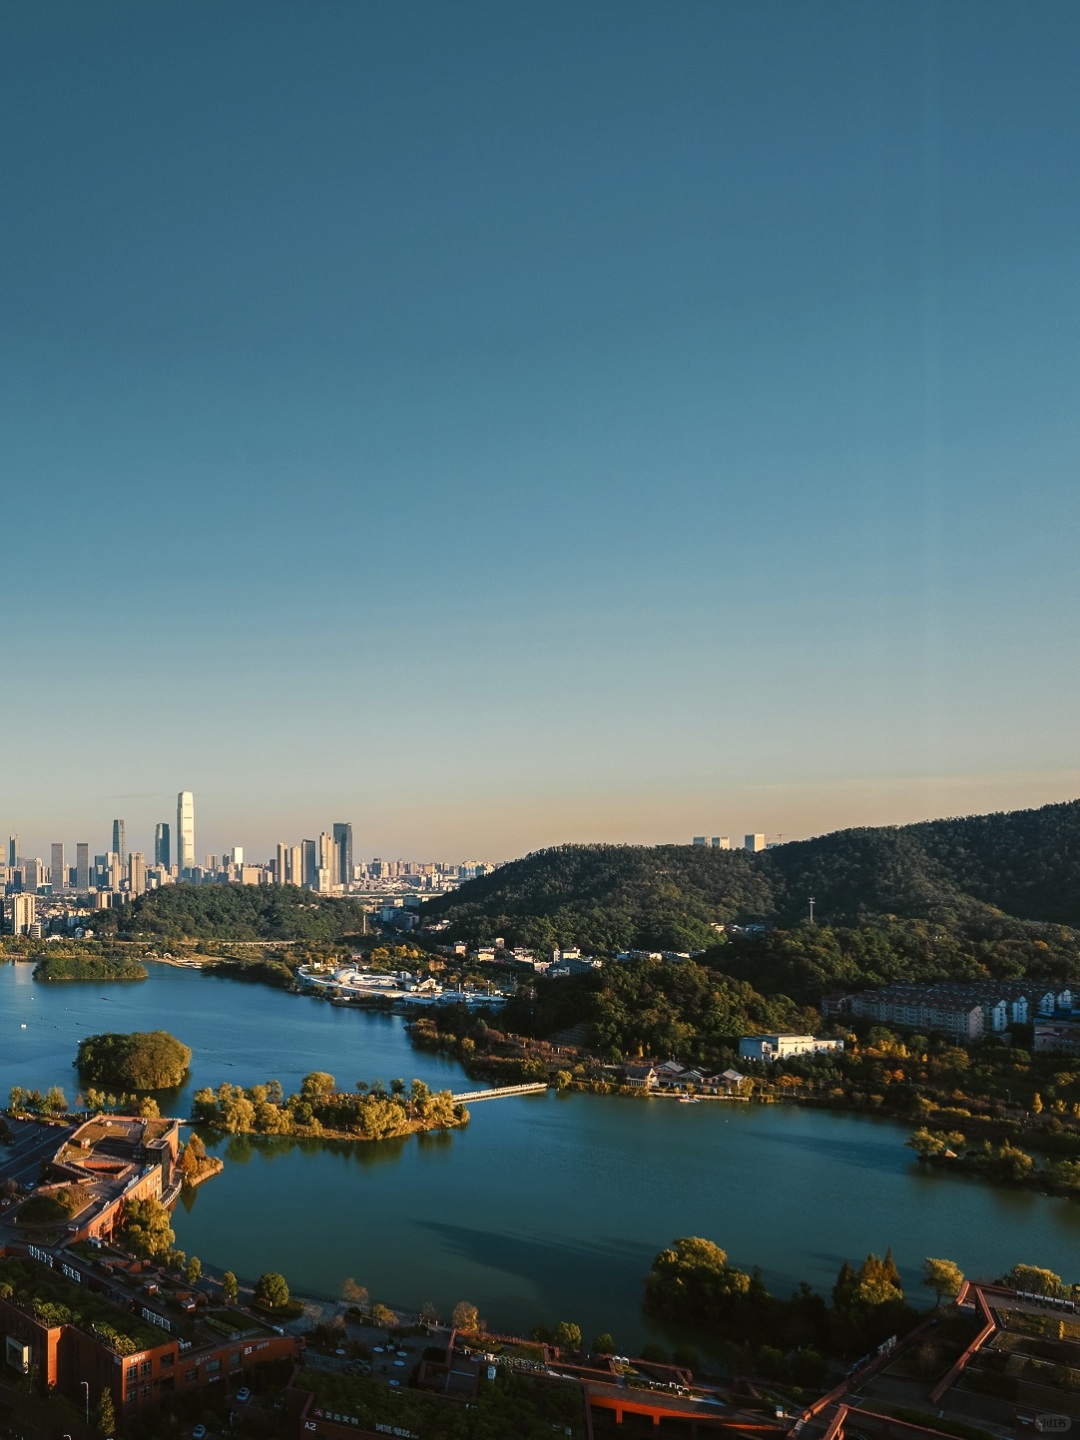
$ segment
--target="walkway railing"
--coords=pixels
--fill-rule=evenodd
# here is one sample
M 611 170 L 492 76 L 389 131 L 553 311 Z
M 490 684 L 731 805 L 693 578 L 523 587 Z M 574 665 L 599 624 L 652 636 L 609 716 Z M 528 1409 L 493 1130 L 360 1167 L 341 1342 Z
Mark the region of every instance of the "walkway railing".
M 518 1085 L 471 1091 L 453 1095 L 452 1099 L 457 1103 L 472 1103 L 478 1101 L 546 1091 L 548 1087 L 547 1082 L 534 1082 Z

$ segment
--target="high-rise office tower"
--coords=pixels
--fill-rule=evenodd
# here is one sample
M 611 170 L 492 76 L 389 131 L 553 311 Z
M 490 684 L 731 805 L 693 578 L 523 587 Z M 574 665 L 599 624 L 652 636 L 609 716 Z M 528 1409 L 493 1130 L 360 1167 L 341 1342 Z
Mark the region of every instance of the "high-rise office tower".
M 286 862 L 287 848 L 283 843 L 278 843 L 276 847 L 275 872 L 275 880 L 278 885 L 286 884 L 287 860 Z
M 63 842 L 52 842 L 51 847 L 51 854 L 50 877 L 53 891 L 57 892 L 68 889 L 65 863 L 65 848 Z
M 17 865 L 19 857 L 19 838 L 17 834 L 14 834 L 9 837 L 8 852 L 8 863 L 11 868 Z
M 45 883 L 44 876 L 44 862 L 39 858 L 23 858 L 23 887 L 26 892 L 35 893 L 39 887 Z
M 288 877 L 291 884 L 297 887 L 303 887 L 303 854 L 301 846 L 293 846 L 289 848 L 288 863 Z
M 167 870 L 171 867 L 171 840 L 170 825 L 166 822 L 159 822 L 155 829 L 155 842 L 154 855 L 155 865 L 160 866 Z
M 107 888 L 111 891 L 120 891 L 126 868 L 121 865 L 119 855 L 114 851 L 110 851 L 107 856 Z
M 76 854 L 76 888 L 80 894 L 87 894 L 90 888 L 89 851 L 88 842 L 78 842 Z
M 122 871 L 126 869 L 127 855 L 125 832 L 125 823 L 123 819 L 114 819 L 112 830 L 112 843 L 111 850 L 119 857 L 119 861 Z
M 347 886 L 353 879 L 353 836 L 351 823 L 335 822 L 333 826 L 333 838 L 337 850 L 338 872 L 336 876 L 337 881 Z
M 746 834 L 744 844 L 746 850 L 755 853 L 765 850 L 766 846 L 766 838 L 764 834 Z
M 177 805 L 177 862 L 181 875 L 196 867 L 194 804 L 193 793 L 185 791 L 178 794 Z
M 314 888 L 317 884 L 318 858 L 318 846 L 316 841 L 305 839 L 302 843 L 302 863 L 303 885 Z

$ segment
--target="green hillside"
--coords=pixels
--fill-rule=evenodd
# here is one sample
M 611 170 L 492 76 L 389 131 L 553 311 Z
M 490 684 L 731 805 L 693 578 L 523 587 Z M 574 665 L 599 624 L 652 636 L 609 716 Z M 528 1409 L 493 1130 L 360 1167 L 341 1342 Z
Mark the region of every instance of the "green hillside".
M 743 851 L 720 852 L 685 846 L 566 846 L 541 851 L 467 883 L 451 896 L 427 904 L 424 916 L 450 918 L 455 936 L 475 941 L 503 935 L 510 944 L 518 943 L 542 949 L 576 944 L 593 951 L 614 951 L 629 948 L 686 950 L 705 946 L 716 940 L 713 922 L 727 923 L 744 916 L 763 918 L 775 910 L 771 883 L 754 857 Z
M 1080 801 L 1033 810 L 876 829 L 853 829 L 785 845 L 758 855 L 690 846 L 565 846 L 541 851 L 507 865 L 426 906 L 425 917 L 449 919 L 453 935 L 469 940 L 495 937 L 539 948 L 577 944 L 588 950 L 703 948 L 716 940 L 714 924 L 761 922 L 789 928 L 807 916 L 807 896 L 815 895 L 817 921 L 853 929 L 891 920 L 924 921 L 974 940 L 1071 943 L 1071 937 L 1031 927 L 1080 926 Z
M 245 886 L 236 884 L 188 885 L 170 885 L 146 894 L 119 909 L 95 912 L 93 925 L 98 935 L 114 930 L 123 935 L 164 940 L 198 939 L 332 941 L 363 930 L 365 909 L 359 900 L 318 895 L 290 886 Z

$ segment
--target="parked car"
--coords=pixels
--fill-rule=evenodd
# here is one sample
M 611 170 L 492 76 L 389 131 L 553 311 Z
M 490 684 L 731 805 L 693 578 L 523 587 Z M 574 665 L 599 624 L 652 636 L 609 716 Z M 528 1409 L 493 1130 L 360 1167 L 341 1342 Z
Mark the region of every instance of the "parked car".
M 238 1404 L 245 1404 L 250 1400 L 251 1392 L 247 1386 L 242 1386 L 238 1391 L 235 1398 Z

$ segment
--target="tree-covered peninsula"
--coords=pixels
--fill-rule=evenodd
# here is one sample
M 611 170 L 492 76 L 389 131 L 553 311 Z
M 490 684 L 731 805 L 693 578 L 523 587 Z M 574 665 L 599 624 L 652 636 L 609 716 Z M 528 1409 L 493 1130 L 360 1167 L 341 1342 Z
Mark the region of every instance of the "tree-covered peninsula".
M 424 1082 L 415 1079 L 409 1088 L 403 1080 L 393 1080 L 388 1090 L 382 1082 L 358 1082 L 354 1091 L 340 1091 L 332 1074 L 314 1071 L 305 1077 L 298 1093 L 286 1097 L 278 1080 L 246 1088 L 225 1083 L 215 1092 L 208 1088 L 198 1091 L 192 1101 L 195 1122 L 232 1133 L 310 1136 L 363 1140 L 391 1139 L 417 1132 L 457 1127 L 468 1123 L 469 1116 L 464 1106 L 455 1102 L 450 1091 L 433 1092 Z
M 150 1032 L 106 1033 L 87 1037 L 80 1042 L 75 1063 L 81 1079 L 87 1083 L 126 1090 L 153 1090 L 174 1088 L 182 1083 L 191 1058 L 191 1049 L 163 1029 Z

